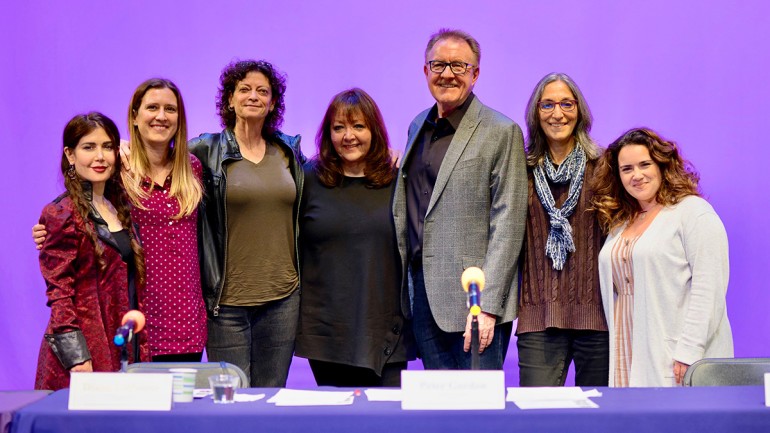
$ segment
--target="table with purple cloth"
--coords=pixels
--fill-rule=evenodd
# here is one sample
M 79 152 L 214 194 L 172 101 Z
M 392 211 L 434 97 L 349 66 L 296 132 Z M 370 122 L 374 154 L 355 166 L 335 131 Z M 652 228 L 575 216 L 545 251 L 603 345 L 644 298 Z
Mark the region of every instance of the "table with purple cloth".
M 369 402 L 363 393 L 350 406 L 278 407 L 265 401 L 276 393 L 278 389 L 246 389 L 238 392 L 253 394 L 265 392 L 266 398 L 255 402 L 216 406 L 209 397 L 184 404 L 175 404 L 171 411 L 161 412 L 99 411 L 67 411 L 68 391 L 62 390 L 15 412 L 12 433 L 78 432 L 183 433 L 293 432 L 382 433 L 513 432 L 689 432 L 770 432 L 770 408 L 764 406 L 764 387 L 700 387 L 695 388 L 598 388 L 604 396 L 591 399 L 600 406 L 594 409 L 565 409 L 521 410 L 512 403 L 506 403 L 505 410 L 471 411 L 403 411 L 399 402 Z
M 0 433 L 6 433 L 10 431 L 10 424 L 13 414 L 18 410 L 26 405 L 43 398 L 50 393 L 47 391 L 0 391 Z

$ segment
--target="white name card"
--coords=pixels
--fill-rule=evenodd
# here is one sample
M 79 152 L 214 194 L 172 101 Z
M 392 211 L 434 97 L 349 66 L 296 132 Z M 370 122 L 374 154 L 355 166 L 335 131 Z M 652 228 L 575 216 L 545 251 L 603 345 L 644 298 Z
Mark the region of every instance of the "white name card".
M 770 407 L 770 373 L 766 373 L 764 374 L 765 394 L 765 403 L 766 407 Z
M 69 410 L 113 410 L 136 411 L 167 411 L 171 410 L 173 374 L 141 373 L 72 373 L 71 378 L 68 407 Z
M 404 370 L 402 374 L 402 409 L 409 410 L 474 410 L 505 409 L 505 399 L 504 372 L 500 370 L 434 370 L 426 371 Z

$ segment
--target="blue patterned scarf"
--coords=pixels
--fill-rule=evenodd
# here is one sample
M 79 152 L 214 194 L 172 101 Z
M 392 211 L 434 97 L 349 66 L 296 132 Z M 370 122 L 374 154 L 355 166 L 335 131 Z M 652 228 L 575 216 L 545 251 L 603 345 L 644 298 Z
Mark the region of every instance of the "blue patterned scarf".
M 550 218 L 550 226 L 546 246 L 546 256 L 552 259 L 552 267 L 557 270 L 562 270 L 568 254 L 575 251 L 571 225 L 567 219 L 576 208 L 583 184 L 586 164 L 586 155 L 581 146 L 577 145 L 556 170 L 547 151 L 544 162 L 538 165 L 533 171 L 536 191 L 540 201 Z M 556 208 L 554 198 L 545 176 L 553 183 L 560 184 L 570 181 L 568 198 L 560 208 Z

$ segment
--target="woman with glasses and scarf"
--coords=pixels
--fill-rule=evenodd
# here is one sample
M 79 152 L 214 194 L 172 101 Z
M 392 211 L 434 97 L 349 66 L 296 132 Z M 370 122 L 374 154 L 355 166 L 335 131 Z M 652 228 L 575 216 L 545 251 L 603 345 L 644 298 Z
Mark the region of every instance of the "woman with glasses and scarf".
M 517 330 L 520 377 L 520 386 L 564 386 L 569 365 L 574 361 L 576 373 L 575 382 L 576 386 L 606 386 L 608 381 L 608 334 L 602 306 L 597 258 L 604 239 L 596 217 L 590 208 L 592 194 L 588 188 L 600 150 L 589 135 L 592 122 L 590 110 L 579 88 L 567 74 L 551 73 L 540 80 L 532 94 L 527 107 L 528 216 L 526 226 L 525 251 Z

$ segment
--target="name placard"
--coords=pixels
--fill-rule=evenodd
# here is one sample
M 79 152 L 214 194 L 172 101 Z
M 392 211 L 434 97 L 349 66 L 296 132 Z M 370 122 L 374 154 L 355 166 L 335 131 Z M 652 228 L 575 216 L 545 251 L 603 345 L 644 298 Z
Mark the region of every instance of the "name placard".
M 766 373 L 764 374 L 765 394 L 765 403 L 766 407 L 770 407 L 770 373 Z
M 426 371 L 404 370 L 402 374 L 402 409 L 409 410 L 482 410 L 505 409 L 505 397 L 504 372 L 500 370 L 434 370 Z
M 171 410 L 173 374 L 139 373 L 72 373 L 71 377 L 68 410 L 114 410 L 137 411 L 167 411 Z

